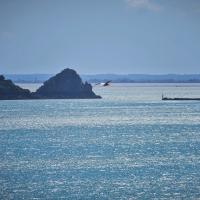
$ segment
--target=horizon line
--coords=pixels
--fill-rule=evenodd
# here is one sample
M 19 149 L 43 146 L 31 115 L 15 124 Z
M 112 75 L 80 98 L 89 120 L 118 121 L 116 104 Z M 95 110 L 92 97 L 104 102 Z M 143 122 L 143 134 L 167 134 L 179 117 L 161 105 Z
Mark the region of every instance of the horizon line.
M 152 73 L 125 73 L 127 74 L 123 73 L 124 74 L 120 73 L 96 73 L 92 74 L 78 73 L 79 75 L 84 76 L 88 76 L 103 75 L 152 75 L 156 76 L 169 75 L 200 75 L 200 71 L 199 73 L 158 73 L 160 74 Z M 0 75 L 54 75 L 58 73 L 56 73 L 0 73 Z

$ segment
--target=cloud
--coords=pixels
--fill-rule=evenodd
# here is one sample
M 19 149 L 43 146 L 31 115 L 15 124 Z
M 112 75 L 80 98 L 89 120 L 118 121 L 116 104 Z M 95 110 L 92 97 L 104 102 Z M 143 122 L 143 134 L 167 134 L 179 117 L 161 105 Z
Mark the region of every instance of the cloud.
M 128 4 L 129 5 L 134 8 L 145 9 L 151 10 L 154 11 L 158 11 L 162 8 L 161 7 L 160 5 L 155 3 L 151 0 L 126 0 L 126 1 Z

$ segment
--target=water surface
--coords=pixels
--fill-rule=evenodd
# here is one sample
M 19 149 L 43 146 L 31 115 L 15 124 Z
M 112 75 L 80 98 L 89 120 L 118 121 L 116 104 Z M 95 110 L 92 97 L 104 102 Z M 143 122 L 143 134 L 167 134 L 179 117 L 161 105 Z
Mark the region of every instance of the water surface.
M 112 84 L 112 87 L 94 87 L 95 92 L 101 95 L 104 99 L 88 100 L 34 100 L 0 101 L 0 199 L 196 199 L 200 198 L 200 101 L 179 101 L 173 102 L 161 101 L 162 92 L 170 97 L 179 96 L 200 97 L 200 84 Z M 35 85 L 30 88 L 35 91 Z

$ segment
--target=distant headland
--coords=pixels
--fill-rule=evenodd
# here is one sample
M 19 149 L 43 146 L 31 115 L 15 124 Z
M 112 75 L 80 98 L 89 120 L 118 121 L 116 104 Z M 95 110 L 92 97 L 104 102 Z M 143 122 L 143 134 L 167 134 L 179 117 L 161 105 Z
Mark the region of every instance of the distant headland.
M 200 83 L 200 74 L 159 74 L 155 75 L 151 74 L 103 74 L 85 75 L 83 74 L 79 76 L 81 77 L 83 81 L 87 81 L 91 83 L 94 83 L 105 82 L 112 79 L 112 83 Z M 11 80 L 15 83 L 42 83 L 47 80 L 51 77 L 55 75 L 53 74 L 3 74 L 6 78 Z
M 40 88 L 38 88 L 36 92 L 31 92 L 16 85 L 10 80 L 6 80 L 4 76 L 2 74 L 0 77 L 0 100 L 7 100 L 28 99 L 92 99 L 101 98 L 101 96 L 96 95 L 92 90 L 92 85 L 86 82 L 84 84 L 80 77 L 76 72 L 75 70 L 67 68 L 68 69 L 65 69 L 61 72 L 50 78 L 46 81 L 43 84 Z

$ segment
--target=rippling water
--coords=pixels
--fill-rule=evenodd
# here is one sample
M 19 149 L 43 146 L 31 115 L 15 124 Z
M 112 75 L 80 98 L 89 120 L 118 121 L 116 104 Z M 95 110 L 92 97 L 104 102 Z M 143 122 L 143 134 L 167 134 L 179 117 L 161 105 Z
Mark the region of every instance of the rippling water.
M 200 101 L 186 101 L 166 102 L 160 100 L 163 93 L 169 96 L 200 97 L 200 85 L 193 85 L 181 84 L 177 85 L 169 84 L 113 84 L 112 87 L 94 87 L 96 93 L 102 95 L 104 99 L 90 100 L 37 100 L 15 101 L 0 101 L 0 199 L 196 199 L 200 198 Z M 31 86 L 34 91 L 36 86 Z

